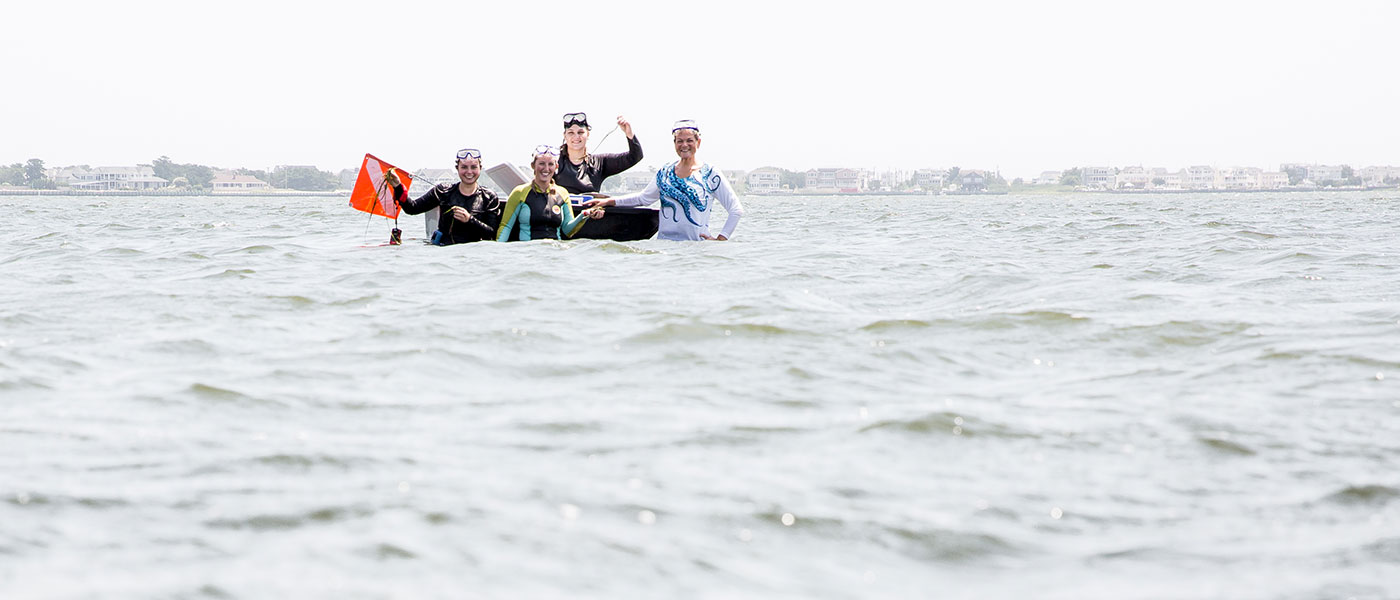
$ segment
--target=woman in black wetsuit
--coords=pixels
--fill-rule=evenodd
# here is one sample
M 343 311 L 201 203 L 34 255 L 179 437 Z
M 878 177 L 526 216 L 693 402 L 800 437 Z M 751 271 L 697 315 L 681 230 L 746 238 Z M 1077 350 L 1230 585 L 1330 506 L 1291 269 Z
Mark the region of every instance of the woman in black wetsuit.
M 436 207 L 442 209 L 438 223 L 438 229 L 432 236 L 432 243 L 442 245 L 489 240 L 494 240 L 501 218 L 503 206 L 494 191 L 478 184 L 482 169 L 480 150 L 464 149 L 457 152 L 455 165 L 460 182 L 455 185 L 445 184 L 436 186 L 416 200 L 408 200 L 404 186 L 393 173 L 386 173 L 385 178 L 393 188 L 395 201 L 409 215 L 421 214 Z
M 585 113 L 567 113 L 563 116 L 564 132 L 564 143 L 560 146 L 559 168 L 552 181 L 573 194 L 595 193 L 602 191 L 603 181 L 608 177 L 623 172 L 635 165 L 643 159 L 643 152 L 629 122 L 620 115 L 617 120 L 618 126 L 627 137 L 629 150 L 625 153 L 605 154 L 589 154 L 587 148 L 591 130 Z

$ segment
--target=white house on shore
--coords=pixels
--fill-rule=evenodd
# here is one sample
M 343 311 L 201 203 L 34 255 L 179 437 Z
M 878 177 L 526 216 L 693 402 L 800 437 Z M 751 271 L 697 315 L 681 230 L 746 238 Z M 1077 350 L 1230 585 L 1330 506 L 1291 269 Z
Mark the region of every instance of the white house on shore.
M 858 169 L 842 168 L 821 168 L 808 170 L 806 174 L 806 188 L 810 189 L 831 190 L 846 192 L 856 192 L 865 189 L 865 183 L 866 179 L 862 171 Z
M 1171 171 L 1165 168 L 1156 167 L 1152 169 L 1150 182 L 1154 189 L 1166 189 L 1177 190 L 1184 189 L 1184 179 L 1185 175 L 1183 170 Z M 1154 183 L 1160 180 L 1161 184 Z
M 914 172 L 912 179 L 914 185 L 925 191 L 941 191 L 945 184 L 945 171 L 941 169 L 919 169 Z
M 80 167 L 63 167 L 50 171 L 49 177 L 58 185 L 80 190 L 104 191 L 109 190 L 152 190 L 167 187 L 170 182 L 155 175 L 152 167 L 145 165 L 137 166 L 108 166 L 92 168 Z
M 748 193 L 767 193 L 776 192 L 781 190 L 781 174 L 780 170 L 770 167 L 763 167 L 755 170 L 747 174 L 746 183 Z
M 250 175 L 226 174 L 218 174 L 211 181 L 211 189 L 213 193 L 230 192 L 260 191 L 271 189 L 269 184 Z
M 1366 185 L 1376 186 L 1388 184 L 1387 180 L 1393 181 L 1400 180 L 1400 167 L 1380 166 L 1371 166 L 1359 170 L 1356 173 Z
M 1093 188 L 1108 189 L 1114 189 L 1116 182 L 1116 170 L 1111 167 L 1097 167 L 1087 166 L 1081 168 L 1081 179 L 1082 185 Z
M 1115 176 L 1114 183 L 1114 189 L 1146 189 L 1150 187 L 1152 179 L 1151 174 L 1144 168 L 1140 166 L 1131 166 L 1122 168 Z
M 1259 188 L 1264 189 L 1278 189 L 1289 185 L 1289 178 L 1287 174 L 1283 172 L 1270 172 L 1266 171 L 1259 174 Z

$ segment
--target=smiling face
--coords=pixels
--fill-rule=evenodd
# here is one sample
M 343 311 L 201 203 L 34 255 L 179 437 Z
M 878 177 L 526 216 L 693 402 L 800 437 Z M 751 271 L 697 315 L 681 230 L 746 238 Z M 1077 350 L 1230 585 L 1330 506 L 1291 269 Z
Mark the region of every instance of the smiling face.
M 673 139 L 677 155 L 683 159 L 693 158 L 700 147 L 700 138 L 697 131 L 690 129 L 681 129 L 673 132 Z
M 468 157 L 456 161 L 456 171 L 462 183 L 469 186 L 474 185 L 478 182 L 481 172 L 481 165 L 478 159 Z
M 569 126 L 564 132 L 564 140 L 568 147 L 572 151 L 581 151 L 585 149 L 590 135 L 590 129 L 576 124 Z
M 541 188 L 546 188 L 552 183 L 552 179 L 558 167 L 557 159 L 553 156 L 549 154 L 541 154 L 535 156 L 531 164 L 534 175 L 534 183 Z

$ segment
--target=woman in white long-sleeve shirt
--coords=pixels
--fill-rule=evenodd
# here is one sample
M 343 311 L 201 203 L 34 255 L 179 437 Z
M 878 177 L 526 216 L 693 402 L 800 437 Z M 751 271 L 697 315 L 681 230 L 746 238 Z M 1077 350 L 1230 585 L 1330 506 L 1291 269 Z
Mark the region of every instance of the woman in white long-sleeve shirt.
M 644 206 L 660 201 L 661 205 L 657 238 L 671 240 L 709 240 L 724 241 L 731 237 L 744 211 L 741 202 L 720 170 L 698 160 L 697 153 L 701 143 L 700 132 L 694 121 L 685 120 L 676 122 L 673 128 L 673 139 L 679 160 L 664 166 L 643 192 L 605 199 L 598 199 L 585 203 L 584 207 L 605 206 Z M 711 236 L 709 221 L 713 206 L 717 202 L 726 209 L 728 218 L 718 234 Z

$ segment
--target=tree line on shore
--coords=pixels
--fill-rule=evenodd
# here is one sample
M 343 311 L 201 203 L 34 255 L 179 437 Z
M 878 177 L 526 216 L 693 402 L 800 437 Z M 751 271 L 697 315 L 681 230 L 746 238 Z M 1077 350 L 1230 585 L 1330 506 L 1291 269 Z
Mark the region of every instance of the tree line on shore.
M 338 189 L 341 176 L 309 166 L 277 166 L 270 171 L 241 168 L 228 170 L 237 175 L 250 176 L 267 183 L 274 188 L 304 191 L 329 191 Z M 216 168 L 197 164 L 186 164 L 176 163 L 167 156 L 161 156 L 153 161 L 151 165 L 156 176 L 171 181 L 174 186 L 186 185 L 198 189 L 208 189 L 215 175 Z
M 7 185 L 29 187 L 33 189 L 56 189 L 56 184 L 45 176 L 44 161 L 34 158 L 24 163 L 14 163 L 10 165 L 0 165 L 0 185 Z
M 250 176 L 267 183 L 273 188 L 303 191 L 329 191 L 340 188 L 345 173 L 335 174 L 309 166 L 279 166 L 269 170 L 257 170 L 244 168 L 226 169 L 191 163 L 176 163 L 167 156 L 162 156 L 147 164 L 137 166 L 150 166 L 155 176 L 170 182 L 170 187 L 201 191 L 208 190 L 218 172 L 230 172 L 234 174 Z M 48 178 L 44 160 L 32 157 L 26 162 L 0 166 L 0 184 L 37 189 L 57 189 L 60 183 Z M 84 165 L 78 165 L 86 169 L 91 167 Z

